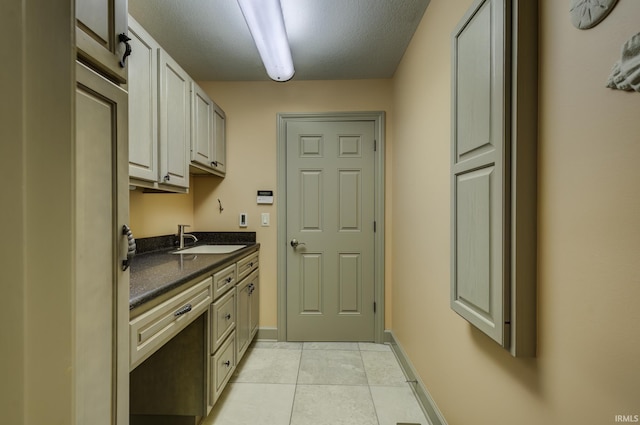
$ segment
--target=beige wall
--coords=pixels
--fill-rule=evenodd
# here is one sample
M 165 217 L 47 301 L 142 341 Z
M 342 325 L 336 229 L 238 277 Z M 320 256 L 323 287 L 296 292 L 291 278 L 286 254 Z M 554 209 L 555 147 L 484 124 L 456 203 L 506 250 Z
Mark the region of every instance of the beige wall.
M 277 206 L 256 205 L 256 192 L 260 189 L 273 190 L 276 201 L 278 196 L 276 184 L 277 130 L 277 113 L 360 111 L 387 111 L 387 142 L 390 143 L 391 100 L 391 80 L 358 80 L 353 81 L 294 81 L 286 83 L 264 82 L 200 82 L 201 87 L 224 109 L 227 116 L 227 177 L 223 180 L 213 177 L 196 177 L 194 187 L 195 225 L 197 230 L 239 231 L 238 216 L 241 211 L 248 214 L 248 230 L 257 232 L 257 239 L 261 244 L 261 280 L 260 327 L 277 327 Z M 270 214 L 271 227 L 260 227 L 260 215 L 263 211 Z M 217 199 L 221 200 L 224 210 L 220 214 Z M 392 154 L 387 150 L 386 154 L 389 158 Z
M 139 188 L 130 192 L 130 226 L 135 237 L 140 238 L 164 235 L 177 234 L 177 224 L 185 224 L 193 226 L 185 230 L 190 231 L 196 230 L 194 226 L 194 208 L 192 191 L 187 194 L 159 193 L 145 193 Z
M 621 45 L 640 29 L 640 2 L 621 1 L 611 15 L 596 28 L 586 31 L 575 30 L 568 17 L 569 1 L 540 0 L 541 21 L 538 246 L 538 355 L 536 359 L 514 359 L 449 309 L 450 213 L 449 175 L 450 113 L 450 33 L 473 0 L 433 0 L 394 79 L 394 100 L 393 247 L 393 330 L 450 425 L 483 424 L 614 424 L 615 414 L 640 414 L 640 340 L 638 336 L 640 288 L 640 167 L 636 166 L 640 155 L 640 94 L 608 90 L 604 85 L 613 63 L 618 59 Z M 422 220 L 409 221 L 404 211 L 421 211 Z M 422 264 L 418 279 L 414 264 Z M 416 198 L 414 191 L 418 187 L 423 195 Z

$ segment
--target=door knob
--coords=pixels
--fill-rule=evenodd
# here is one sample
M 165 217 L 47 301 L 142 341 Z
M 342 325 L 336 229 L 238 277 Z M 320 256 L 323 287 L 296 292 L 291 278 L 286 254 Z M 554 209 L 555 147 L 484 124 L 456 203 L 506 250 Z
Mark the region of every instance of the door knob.
M 295 238 L 290 241 L 290 245 L 294 248 L 295 248 L 300 245 L 306 245 L 304 244 L 306 243 L 302 242 L 297 241 Z

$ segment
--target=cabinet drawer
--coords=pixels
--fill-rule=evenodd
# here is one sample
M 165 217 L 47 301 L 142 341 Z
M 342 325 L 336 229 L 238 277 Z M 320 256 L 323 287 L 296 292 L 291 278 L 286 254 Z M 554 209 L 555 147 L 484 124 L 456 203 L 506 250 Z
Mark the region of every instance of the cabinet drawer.
M 235 329 L 236 321 L 236 313 L 235 309 L 236 299 L 236 291 L 232 290 L 226 294 L 215 302 L 211 307 L 211 353 L 213 354 L 216 350 L 223 342 L 228 335 Z
M 241 281 L 245 277 L 258 268 L 259 264 L 259 252 L 255 252 L 242 259 L 237 262 L 238 281 Z
M 213 276 L 213 298 L 216 299 L 236 284 L 237 280 L 236 264 L 235 263 L 217 272 Z
M 200 315 L 207 310 L 212 300 L 212 278 L 209 277 L 152 309 L 130 320 L 130 371 L 152 354 Z
M 236 365 L 235 348 L 235 332 L 232 332 L 229 337 L 216 353 L 211 358 L 211 373 L 210 402 L 212 406 L 220 395 L 235 369 Z

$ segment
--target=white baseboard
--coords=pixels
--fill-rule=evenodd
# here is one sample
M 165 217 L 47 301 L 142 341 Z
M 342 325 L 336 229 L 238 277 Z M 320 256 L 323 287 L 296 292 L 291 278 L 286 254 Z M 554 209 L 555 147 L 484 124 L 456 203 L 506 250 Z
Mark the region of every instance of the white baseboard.
M 395 338 L 393 332 L 389 330 L 385 330 L 384 338 L 384 342 L 389 344 L 398 359 L 401 366 L 408 380 L 413 385 L 409 385 L 414 391 L 424 413 L 431 425 L 447 425 L 447 423 L 424 384 L 418 375 L 405 352 Z
M 256 334 L 255 340 L 266 341 L 275 341 L 278 339 L 277 328 L 258 328 L 258 330 Z

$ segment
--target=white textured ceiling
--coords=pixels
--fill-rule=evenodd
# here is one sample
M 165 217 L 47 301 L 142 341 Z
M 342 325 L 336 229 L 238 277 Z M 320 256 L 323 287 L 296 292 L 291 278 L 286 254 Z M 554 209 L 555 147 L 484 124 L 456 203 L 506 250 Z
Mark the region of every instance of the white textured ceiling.
M 317 80 L 387 78 L 392 77 L 430 0 L 281 0 L 282 7 L 296 72 L 293 80 Z M 197 81 L 217 80 L 238 81 L 268 80 L 267 76 L 236 0 L 129 0 L 129 12 L 184 69 Z

